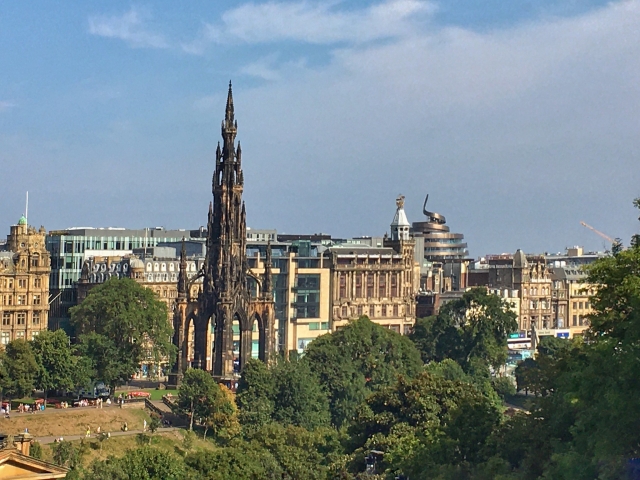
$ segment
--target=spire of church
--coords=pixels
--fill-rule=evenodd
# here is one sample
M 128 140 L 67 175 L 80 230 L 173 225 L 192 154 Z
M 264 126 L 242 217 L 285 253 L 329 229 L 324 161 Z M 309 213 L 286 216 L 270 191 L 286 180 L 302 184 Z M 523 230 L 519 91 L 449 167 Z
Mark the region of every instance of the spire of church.
M 228 124 L 232 124 L 234 121 L 234 110 L 232 90 L 232 83 L 230 79 L 229 85 L 227 101 L 226 106 L 225 120 Z

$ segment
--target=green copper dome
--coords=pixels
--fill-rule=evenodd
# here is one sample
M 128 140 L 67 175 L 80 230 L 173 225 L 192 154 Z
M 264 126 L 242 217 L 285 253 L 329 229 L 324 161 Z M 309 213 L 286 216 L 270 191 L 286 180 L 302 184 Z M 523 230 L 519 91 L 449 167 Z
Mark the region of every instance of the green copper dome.
M 25 225 L 27 224 L 27 220 L 25 216 L 23 215 L 22 215 L 18 222 L 18 225 Z

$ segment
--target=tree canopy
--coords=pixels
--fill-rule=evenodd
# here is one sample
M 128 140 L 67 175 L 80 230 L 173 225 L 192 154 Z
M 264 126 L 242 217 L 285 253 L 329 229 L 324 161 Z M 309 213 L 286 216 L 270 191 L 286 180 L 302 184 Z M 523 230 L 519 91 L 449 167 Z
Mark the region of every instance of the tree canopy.
M 353 419 L 357 406 L 372 392 L 395 383 L 399 375 L 410 377 L 417 375 L 422 367 L 419 352 L 408 338 L 374 323 L 365 316 L 332 333 L 319 337 L 310 344 L 305 352 L 303 360 L 317 376 L 327 392 L 333 423 L 338 426 Z
M 131 279 L 113 278 L 92 289 L 82 303 L 70 309 L 72 325 L 81 341 L 85 346 L 83 353 L 92 358 L 96 370 L 110 371 L 121 370 L 110 375 L 112 387 L 134 373 L 140 364 L 149 359 L 156 365 L 165 360 L 172 364 L 176 350 L 171 341 L 172 327 L 168 319 L 167 307 L 153 292 Z M 103 355 L 109 355 L 122 363 L 122 368 L 115 368 L 103 360 Z M 99 347 L 100 353 L 96 353 L 86 343 Z
M 0 369 L 0 385 L 2 389 L 3 395 L 14 398 L 19 398 L 31 394 L 34 388 L 39 369 L 39 367 L 30 342 L 22 339 L 18 339 L 6 344 L 4 352 L 0 353 L 0 361 L 3 365 Z
M 512 311 L 504 300 L 497 296 L 489 293 L 483 288 L 474 288 L 464 293 L 460 299 L 452 301 L 443 306 L 437 316 L 417 320 L 411 338 L 419 349 L 424 362 L 439 361 L 449 358 L 454 360 L 467 370 L 474 359 L 478 359 L 495 368 L 503 365 L 507 357 L 507 335 L 517 330 L 516 314 Z
M 89 373 L 82 363 L 82 358 L 75 355 L 69 338 L 64 331 L 60 329 L 54 332 L 44 331 L 34 338 L 31 344 L 38 367 L 35 382 L 35 388 L 43 390 L 46 400 L 48 391 L 53 390 L 62 390 L 71 391 L 77 386 L 89 383 Z

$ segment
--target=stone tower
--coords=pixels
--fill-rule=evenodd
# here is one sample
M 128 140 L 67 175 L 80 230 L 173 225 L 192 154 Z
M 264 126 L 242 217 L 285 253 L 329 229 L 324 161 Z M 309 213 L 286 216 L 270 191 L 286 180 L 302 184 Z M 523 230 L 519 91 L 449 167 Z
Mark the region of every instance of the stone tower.
M 174 323 L 175 332 L 174 341 L 178 347 L 180 360 L 174 369 L 177 374 L 186 369 L 185 354 L 185 341 L 191 320 L 195 331 L 195 354 L 194 367 L 206 369 L 211 358 L 210 331 L 214 332 L 212 372 L 216 378 L 229 379 L 242 368 L 251 355 L 253 323 L 257 321 L 259 336 L 259 359 L 269 361 L 275 349 L 275 316 L 269 265 L 265 269 L 265 277 L 256 281 L 260 290 L 256 298 L 249 294 L 248 281 L 249 270 L 246 255 L 246 212 L 242 197 L 244 182 L 241 160 L 242 156 L 240 144 L 236 147 L 237 121 L 235 120 L 232 87 L 230 82 L 224 119 L 221 126 L 222 146 L 218 143 L 212 184 L 213 202 L 209 204 L 207 248 L 204 266 L 198 276 L 203 278 L 203 287 L 197 299 L 188 298 L 189 283 L 194 281 L 195 277 L 187 280 L 185 274 L 181 272 L 182 287 L 178 289 Z M 240 333 L 240 354 L 234 369 L 233 326 L 234 320 L 238 322 Z M 185 256 L 184 252 L 181 259 L 181 271 Z

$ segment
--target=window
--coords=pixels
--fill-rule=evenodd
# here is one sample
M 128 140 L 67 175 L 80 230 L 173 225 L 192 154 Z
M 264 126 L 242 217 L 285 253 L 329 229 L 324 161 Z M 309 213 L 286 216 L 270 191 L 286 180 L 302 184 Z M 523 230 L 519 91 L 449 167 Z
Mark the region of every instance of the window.
M 386 275 L 381 274 L 379 277 L 379 295 L 378 293 L 379 298 L 383 298 L 387 296 L 386 293 Z
M 398 333 L 400 333 L 400 325 L 390 325 L 389 328 L 392 331 Z
M 33 331 L 31 334 L 31 340 L 36 339 L 34 338 L 38 336 L 40 332 L 38 331 Z
M 18 280 L 18 287 L 21 288 L 26 288 L 27 286 L 27 279 L 23 278 L 19 279 Z
M 398 293 L 397 279 L 397 275 L 392 273 L 391 278 L 391 297 L 397 297 Z
M 16 332 L 16 339 L 24 339 L 25 333 L 24 331 L 20 331 Z
M 573 315 L 572 321 L 572 325 L 575 326 L 577 326 L 578 325 L 577 320 L 577 315 Z
M 321 325 L 320 329 L 323 330 L 329 330 L 329 322 L 322 322 Z
M 399 315 L 399 309 L 397 304 L 396 304 L 394 305 L 393 306 L 393 316 L 396 317 Z
M 404 329 L 403 334 L 406 335 L 410 335 L 412 332 L 412 326 L 410 325 L 404 325 Z
M 573 308 L 574 310 L 578 308 L 578 302 L 573 302 Z
M 11 295 L 7 295 L 4 297 L 4 301 L 5 305 L 13 305 L 13 296 Z
M 346 275 L 345 273 L 341 273 L 339 279 L 339 297 L 341 298 L 345 298 L 347 297 L 346 292 Z
M 356 298 L 361 298 L 362 296 L 362 274 L 357 274 L 355 275 L 356 287 Z
M 32 320 L 32 324 L 35 325 L 39 325 L 41 316 L 39 311 L 34 311 L 33 313 Z
M 37 288 L 41 288 L 42 284 L 42 281 L 40 277 L 34 279 L 34 287 Z
M 26 312 L 18 312 L 16 316 L 17 320 L 17 325 L 25 325 L 26 321 Z
M 34 294 L 33 299 L 33 304 L 36 305 L 40 305 L 41 303 L 41 295 L 39 294 Z
M 341 310 L 341 317 L 345 318 L 348 317 L 348 308 L 345 306 L 343 306 Z
M 10 332 L 1 332 L 0 343 L 3 345 L 7 345 L 10 341 Z
M 361 305 L 360 304 L 357 308 L 357 314 L 359 317 L 363 315 L 363 306 Z
M 374 318 L 376 316 L 375 307 L 374 305 L 370 305 L 369 308 L 369 316 L 370 318 Z
M 319 301 L 320 293 L 319 289 L 320 279 L 320 274 L 307 274 L 297 276 L 297 288 L 298 290 L 296 296 L 296 316 L 299 318 L 319 318 Z
M 590 303 L 589 302 L 585 302 L 584 308 L 587 309 L 591 308 L 590 307 Z
M 374 297 L 374 274 L 369 273 L 371 274 L 367 274 L 367 298 L 371 298 Z
M 312 322 L 310 323 L 309 324 L 309 330 L 320 330 L 320 322 Z
M 11 279 L 8 279 L 8 288 L 11 289 L 12 289 L 14 284 L 13 283 L 13 279 L 9 278 Z
M 381 310 L 381 315 L 382 317 L 386 317 L 387 315 L 387 305 L 382 305 Z
M 34 267 L 38 267 L 39 265 L 39 257 L 37 256 L 33 256 L 31 260 L 31 266 Z
M 17 295 L 17 305 L 25 305 L 27 304 L 26 299 L 26 295 Z
M 7 326 L 11 325 L 11 313 L 9 312 L 4 312 L 2 316 L 2 324 L 3 326 Z

